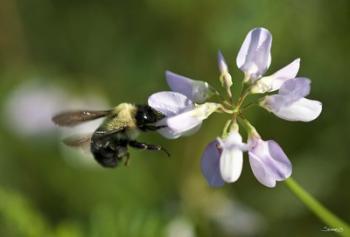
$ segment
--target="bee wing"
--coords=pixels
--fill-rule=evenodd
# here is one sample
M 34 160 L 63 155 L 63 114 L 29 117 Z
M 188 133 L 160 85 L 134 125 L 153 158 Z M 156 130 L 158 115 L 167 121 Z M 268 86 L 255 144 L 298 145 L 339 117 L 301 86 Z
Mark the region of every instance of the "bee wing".
M 83 135 L 74 135 L 63 139 L 63 143 L 68 146 L 71 147 L 75 148 L 79 148 L 84 151 L 88 153 L 90 152 L 90 146 L 92 134 L 85 134 Z
M 56 124 L 60 126 L 64 126 L 71 127 L 79 124 L 83 122 L 89 121 L 106 116 L 112 111 L 110 110 L 107 110 L 103 111 L 69 111 L 63 112 L 54 116 L 51 120 Z

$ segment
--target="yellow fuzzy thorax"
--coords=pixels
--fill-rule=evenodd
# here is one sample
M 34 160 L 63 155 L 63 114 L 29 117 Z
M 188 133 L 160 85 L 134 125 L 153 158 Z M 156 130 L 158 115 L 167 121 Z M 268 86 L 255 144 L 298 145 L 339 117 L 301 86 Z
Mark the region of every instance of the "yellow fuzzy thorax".
M 116 128 L 123 127 L 133 128 L 136 127 L 136 123 L 135 118 L 137 108 L 132 104 L 128 103 L 122 103 L 114 108 L 111 113 L 110 119 L 107 120 L 105 124 L 105 128 L 108 130 L 112 130 Z

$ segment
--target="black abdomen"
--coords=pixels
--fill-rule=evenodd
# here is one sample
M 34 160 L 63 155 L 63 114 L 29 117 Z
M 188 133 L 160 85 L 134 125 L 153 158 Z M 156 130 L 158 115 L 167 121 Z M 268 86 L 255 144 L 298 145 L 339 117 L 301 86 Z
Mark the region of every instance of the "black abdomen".
M 97 135 L 94 135 L 91 140 L 91 144 L 90 149 L 96 161 L 101 165 L 105 167 L 109 167 L 112 168 L 117 166 L 119 161 L 123 159 L 124 157 L 128 155 L 127 148 L 127 141 L 125 140 L 117 140 L 112 138 L 108 136 L 104 138 Z

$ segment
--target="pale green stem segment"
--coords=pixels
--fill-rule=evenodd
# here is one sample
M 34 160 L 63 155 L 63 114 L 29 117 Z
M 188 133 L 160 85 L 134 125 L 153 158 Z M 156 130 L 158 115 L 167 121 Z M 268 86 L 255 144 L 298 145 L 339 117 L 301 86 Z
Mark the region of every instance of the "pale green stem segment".
M 222 138 L 226 138 L 228 136 L 230 125 L 231 127 L 232 120 L 228 120 L 225 124 L 222 134 Z
M 286 184 L 286 185 L 296 196 L 302 202 L 327 225 L 327 228 L 334 230 L 334 232 L 341 236 L 350 237 L 350 228 L 348 224 L 336 216 L 327 209 L 319 202 L 306 191 L 292 178 L 289 178 L 283 182 Z

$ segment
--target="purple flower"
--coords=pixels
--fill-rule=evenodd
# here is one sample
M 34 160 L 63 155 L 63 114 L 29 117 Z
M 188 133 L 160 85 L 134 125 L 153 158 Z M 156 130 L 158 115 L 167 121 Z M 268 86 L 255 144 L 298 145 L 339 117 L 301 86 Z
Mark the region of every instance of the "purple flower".
M 253 28 L 247 35 L 241 47 L 237 56 L 236 61 L 238 68 L 245 73 L 245 75 L 253 81 L 261 77 L 266 71 L 269 67 L 271 63 L 271 53 L 272 35 L 267 29 L 263 28 Z
M 223 55 L 220 50 L 218 53 L 218 65 L 220 73 L 220 81 L 222 85 L 223 86 L 225 87 L 230 97 L 232 97 L 231 91 L 230 89 L 233 83 L 232 82 L 232 78 L 228 70 L 228 67 Z
M 196 103 L 202 103 L 204 102 L 213 94 L 212 89 L 208 83 L 203 81 L 195 80 L 179 75 L 170 71 L 166 71 L 166 79 L 168 84 L 172 91 L 180 93 L 184 95 L 190 99 L 192 101 Z
M 220 168 L 220 158 L 222 151 L 219 147 L 220 142 L 216 139 L 207 145 L 201 159 L 201 166 L 202 172 L 207 181 L 210 186 L 215 187 L 219 187 L 223 186 L 225 182 L 222 177 L 221 175 Z
M 281 181 L 286 179 L 291 176 L 292 170 L 292 165 L 288 158 L 281 148 L 276 142 L 272 140 L 264 141 L 258 136 L 252 136 L 248 138 L 249 153 L 249 162 L 254 175 L 259 182 L 264 185 L 268 187 L 275 187 L 277 181 Z
M 295 78 L 298 72 L 300 64 L 300 59 L 296 59 L 292 62 L 270 76 L 262 77 L 269 67 L 271 63 L 271 50 L 272 38 L 271 34 L 267 29 L 261 28 L 255 28 L 249 32 L 244 41 L 238 54 L 236 61 L 239 68 L 244 72 L 246 77 L 245 79 L 246 81 L 257 82 L 252 86 L 251 91 L 253 93 L 262 93 L 271 92 L 279 89 L 284 82 L 290 79 Z
M 228 67 L 223 55 L 221 51 L 218 51 L 218 67 L 221 74 L 225 74 L 228 73 Z
M 184 95 L 176 92 L 171 92 L 166 91 L 160 92 L 154 94 L 149 97 L 148 102 L 149 106 L 165 115 L 166 117 L 160 121 L 155 124 L 158 126 L 166 126 L 158 130 L 159 133 L 165 137 L 171 139 L 175 139 L 181 136 L 186 135 L 190 135 L 199 130 L 203 120 L 213 113 L 220 105 L 216 103 L 206 103 L 198 105 L 194 104 L 191 100 Z
M 305 78 L 295 78 L 298 72 L 300 64 L 300 59 L 295 60 L 272 75 L 260 78 L 270 65 L 271 60 L 270 51 L 272 38 L 270 33 L 266 29 L 260 28 L 256 28 L 249 32 L 241 48 L 237 58 L 237 64 L 240 69 L 245 72 L 247 79 L 253 83 L 250 92 L 253 93 L 265 93 L 279 90 L 278 94 L 266 96 L 260 105 L 281 118 L 290 121 L 302 121 L 307 122 L 316 119 L 320 114 L 322 110 L 322 106 L 321 102 L 304 98 L 310 91 L 310 81 Z
M 246 150 L 246 144 L 242 143 L 242 138 L 238 131 L 233 129 L 225 139 L 218 138 L 210 143 L 206 148 L 202 156 L 201 163 L 202 168 L 202 172 L 208 182 L 210 186 L 216 187 L 221 186 L 226 182 L 231 183 L 236 182 L 240 176 L 242 170 L 243 164 L 243 151 Z
M 276 142 L 271 140 L 264 142 L 253 128 L 249 136 L 248 144 L 244 144 L 237 128 L 230 132 L 227 138 L 223 139 L 218 138 L 210 143 L 207 146 L 202 156 L 201 162 L 202 172 L 207 181 L 210 186 L 217 187 L 223 186 L 225 182 L 232 183 L 237 181 L 241 174 L 243 163 L 243 152 L 248 151 L 250 165 L 254 175 L 260 183 L 268 187 L 275 187 L 276 181 L 280 181 L 284 180 L 290 176 L 292 171 L 292 166 L 288 158 L 280 147 Z
M 319 101 L 311 100 L 305 98 L 310 92 L 310 79 L 297 77 L 300 65 L 300 58 L 296 59 L 276 72 L 268 76 L 263 76 L 271 64 L 271 53 L 272 37 L 270 32 L 264 28 L 255 28 L 248 33 L 240 49 L 236 59 L 237 66 L 244 74 L 241 93 L 236 102 L 231 93 L 232 79 L 222 53 L 218 51 L 218 65 L 221 84 L 226 91 L 227 97 L 222 96 L 219 91 L 214 90 L 207 82 L 198 81 L 167 71 L 166 75 L 167 83 L 174 92 L 161 92 L 153 94 L 149 99 L 148 104 L 156 110 L 164 114 L 165 118 L 155 124 L 162 127 L 159 131 L 163 136 L 172 139 L 191 134 L 199 129 L 203 121 L 215 111 L 230 114 L 231 118 L 226 124 L 223 130 L 223 137 L 216 139 L 207 145 L 201 159 L 202 172 L 210 186 L 218 187 L 224 185 L 225 182 L 230 183 L 236 182 L 241 175 L 243 164 L 243 153 L 248 152 L 249 162 L 254 175 L 260 183 L 268 187 L 275 187 L 277 181 L 285 180 L 291 175 L 292 169 L 291 163 L 281 147 L 273 140 L 264 141 L 245 117 L 244 112 L 250 106 L 243 103 L 247 96 L 256 93 L 269 93 L 279 90 L 276 94 L 266 96 L 259 100 L 259 105 L 281 118 L 292 121 L 310 121 L 316 119 L 322 111 L 322 105 Z M 239 132 L 237 120 L 242 122 L 248 133 L 248 139 L 247 143 L 242 142 L 242 138 Z M 221 104 L 205 102 L 214 93 L 222 99 Z
M 263 99 L 260 105 L 277 116 L 283 119 L 291 121 L 299 121 L 308 122 L 313 120 L 317 118 L 320 114 L 322 110 L 322 103 L 318 101 L 304 98 L 306 96 L 310 93 L 310 80 L 306 78 L 296 78 L 285 81 L 279 90 L 278 94 L 267 96 Z
M 295 78 L 299 70 L 300 64 L 300 59 L 298 58 L 286 66 L 279 70 L 273 74 L 272 75 L 263 77 L 260 79 L 252 86 L 251 91 L 253 93 L 261 93 L 272 92 L 278 90 L 282 85 L 287 80 Z

